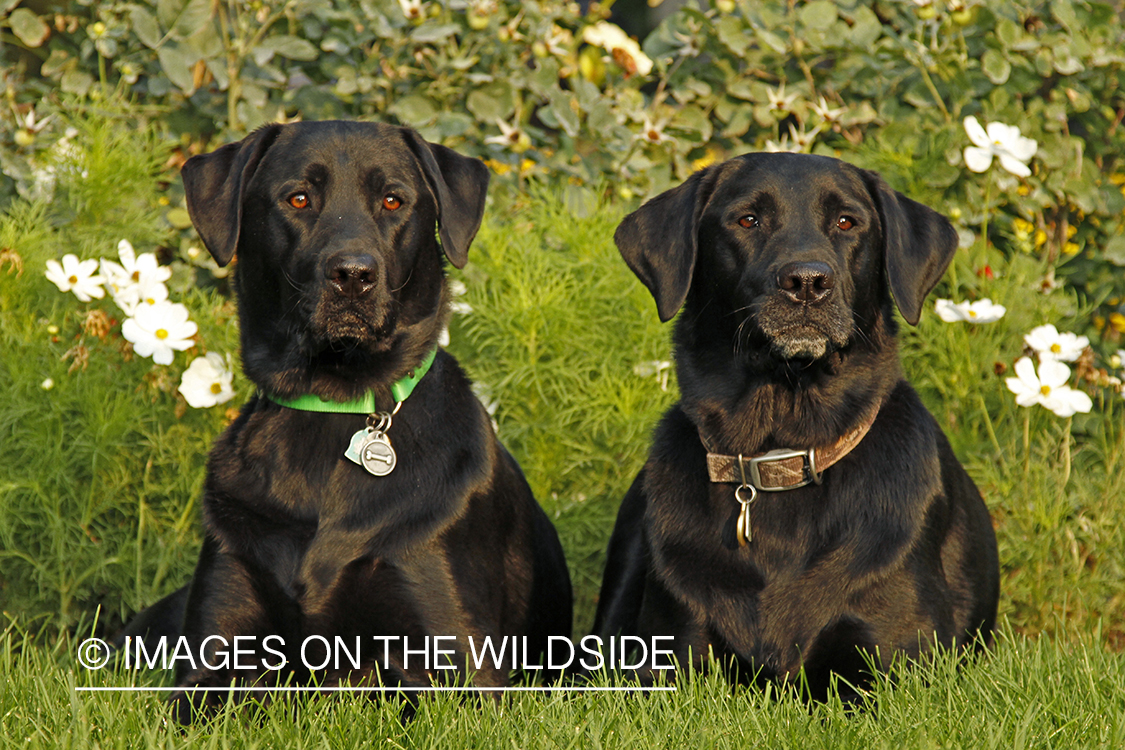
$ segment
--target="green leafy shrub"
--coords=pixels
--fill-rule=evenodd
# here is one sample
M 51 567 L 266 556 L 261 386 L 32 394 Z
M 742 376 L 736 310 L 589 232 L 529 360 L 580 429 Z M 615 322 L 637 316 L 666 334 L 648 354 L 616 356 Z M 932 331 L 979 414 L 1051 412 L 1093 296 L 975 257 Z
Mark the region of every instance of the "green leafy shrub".
M 134 353 L 117 320 L 124 317 L 108 298 L 82 303 L 56 289 L 44 275 L 46 262 L 72 252 L 84 258 L 113 255 L 123 237 L 150 251 L 169 236 L 154 189 L 163 153 L 148 127 L 121 117 L 91 116 L 76 121 L 68 160 L 57 163 L 55 201 L 15 202 L 0 225 L 4 272 L 0 276 L 0 516 L 0 607 L 28 618 L 47 617 L 53 627 L 71 625 L 102 603 L 109 624 L 188 579 L 198 542 L 198 504 L 208 447 L 227 417 L 221 410 L 190 410 L 176 389 L 186 358 L 181 354 L 173 367 L 158 366 Z M 232 302 L 216 294 L 188 286 L 181 297 L 201 324 L 194 351 L 201 352 L 205 342 L 220 351 L 234 352 L 237 343 Z
M 609 530 L 621 498 L 644 462 L 654 424 L 675 397 L 666 330 L 660 325 L 650 296 L 622 262 L 611 238 L 621 213 L 610 207 L 579 203 L 543 193 L 512 208 L 510 219 L 488 221 L 476 239 L 462 275 L 467 290 L 461 299 L 472 308 L 452 321 L 450 347 L 481 389 L 486 404 L 494 405 L 500 438 L 519 461 L 536 496 L 555 521 L 567 553 L 576 590 L 578 628 L 589 627 L 601 576 Z

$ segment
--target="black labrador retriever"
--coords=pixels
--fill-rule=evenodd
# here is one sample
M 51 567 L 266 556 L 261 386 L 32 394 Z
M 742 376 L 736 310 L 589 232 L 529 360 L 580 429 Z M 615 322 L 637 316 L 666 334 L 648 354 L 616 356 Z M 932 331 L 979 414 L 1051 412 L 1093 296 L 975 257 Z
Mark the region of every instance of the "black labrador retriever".
M 261 389 L 213 446 L 203 500 L 204 542 L 190 588 L 167 598 L 131 628 L 151 633 L 182 611 L 182 632 L 193 658 L 177 659 L 177 716 L 188 721 L 195 706 L 221 701 L 221 694 L 190 692 L 190 687 L 316 679 L 321 686 L 341 681 L 414 686 L 465 678 L 467 664 L 475 686 L 506 686 L 510 667 L 487 660 L 478 672 L 472 658 L 488 638 L 517 640 L 521 653 L 542 654 L 551 635 L 569 636 L 572 610 L 570 580 L 556 531 L 535 500 L 516 462 L 497 440 L 487 415 L 455 360 L 437 346 L 450 309 L 443 256 L 460 268 L 482 219 L 489 173 L 482 162 L 425 141 L 412 130 L 377 123 L 312 122 L 262 127 L 243 140 L 189 160 L 182 172 L 190 216 L 205 245 L 221 266 L 234 258 L 244 372 Z M 238 636 L 242 659 L 222 658 L 234 652 Z
M 625 496 L 614 528 L 594 628 L 600 635 L 672 636 L 680 666 L 705 667 L 710 653 L 744 679 L 796 679 L 803 667 L 811 697 L 825 696 L 833 672 L 855 685 L 869 672 L 868 660 L 885 670 L 900 653 L 912 657 L 937 644 L 960 647 L 988 642 L 997 610 L 999 572 L 996 539 L 986 506 L 934 420 L 900 372 L 892 298 L 907 322 L 917 324 L 923 302 L 953 257 L 958 236 L 944 216 L 889 189 L 879 175 L 824 156 L 751 153 L 703 170 L 625 217 L 614 238 L 626 262 L 653 295 L 662 321 L 683 310 L 675 326 L 673 346 L 682 400 L 658 424 L 648 461 Z

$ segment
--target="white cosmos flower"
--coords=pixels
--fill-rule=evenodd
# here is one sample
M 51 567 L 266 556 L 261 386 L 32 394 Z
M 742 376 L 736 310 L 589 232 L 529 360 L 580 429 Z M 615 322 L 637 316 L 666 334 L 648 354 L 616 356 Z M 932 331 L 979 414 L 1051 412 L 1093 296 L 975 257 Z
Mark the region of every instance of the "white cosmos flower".
M 167 299 L 168 295 L 163 283 L 171 277 L 172 269 L 166 266 L 161 266 L 154 253 L 145 253 L 137 256 L 133 247 L 129 241 L 123 239 L 118 244 L 118 253 L 121 263 L 105 259 L 101 259 L 101 270 L 108 282 L 111 294 L 116 304 L 128 315 L 133 315 L 138 304 L 144 302 L 150 305 Z
M 133 317 L 126 319 L 122 326 L 122 334 L 125 339 L 133 343 L 135 352 L 143 357 L 151 356 L 156 363 L 166 365 L 173 362 L 174 350 L 183 351 L 195 345 L 191 338 L 197 331 L 196 324 L 188 320 L 189 313 L 185 305 L 164 301 L 151 305 L 142 304 L 138 306 Z
M 1078 359 L 1082 352 L 1089 344 L 1089 338 L 1068 332 L 1062 333 L 1058 332 L 1054 325 L 1048 324 L 1033 329 L 1024 336 L 1025 343 L 1038 353 L 1041 362 L 1051 359 L 1072 362 Z
M 984 298 L 975 302 L 968 302 L 954 303 L 950 300 L 944 299 L 937 299 L 935 303 L 935 311 L 943 322 L 968 322 L 978 324 L 995 322 L 1004 316 L 1007 310 L 1004 306 L 993 303 L 989 298 Z
M 990 122 L 984 129 L 974 116 L 965 117 L 964 124 L 967 135 L 974 145 L 965 148 L 964 155 L 966 166 L 974 172 L 983 172 L 988 169 L 994 156 L 998 157 L 1001 166 L 1010 173 L 1023 177 L 1029 176 L 1031 172 L 1027 164 L 1037 151 L 1038 144 L 1035 140 L 1022 136 L 1018 127 L 998 122 Z
M 655 377 L 662 391 L 668 391 L 668 385 L 669 375 L 672 365 L 670 361 L 658 361 L 645 361 L 638 364 L 633 368 L 633 372 L 642 377 Z
M 226 359 L 214 352 L 209 352 L 204 356 L 195 358 L 184 372 L 178 389 L 192 408 L 205 408 L 224 403 L 234 396 L 232 385 L 233 374 L 229 366 L 229 354 Z
M 168 300 L 168 289 L 162 282 L 142 277 L 142 282 L 127 285 L 114 293 L 113 298 L 115 302 L 127 316 L 134 316 L 138 307 L 144 305 L 151 306 Z
M 460 280 L 454 279 L 449 282 L 449 289 L 452 300 L 450 304 L 451 311 L 455 313 L 464 315 L 472 313 L 473 309 L 470 304 L 458 299 L 467 293 L 467 289 L 464 283 Z
M 79 261 L 76 255 L 68 253 L 63 256 L 61 264 L 53 259 L 46 261 L 47 270 L 44 275 L 63 292 L 72 291 L 81 302 L 89 302 L 93 298 L 104 298 L 105 291 L 101 286 L 105 280 L 102 276 L 96 274 L 98 267 L 98 261 L 93 259 Z
M 625 33 L 620 27 L 606 21 L 599 22 L 583 30 L 583 41 L 594 46 L 600 47 L 611 53 L 615 61 L 630 76 L 634 74 L 647 75 L 652 71 L 653 61 L 642 52 L 639 44 Z
M 1046 360 L 1041 362 L 1037 372 L 1034 364 L 1029 357 L 1023 357 L 1015 363 L 1014 368 L 1017 377 L 1006 378 L 1006 385 L 1016 396 L 1016 402 L 1021 406 L 1028 407 L 1039 404 L 1061 417 L 1068 417 L 1079 412 L 1086 413 L 1092 409 L 1092 401 L 1088 395 L 1083 392 L 1071 388 L 1067 385 L 1070 375 L 1070 367 L 1056 360 Z
M 493 429 L 498 431 L 498 423 L 495 417 L 496 412 L 498 408 L 498 401 L 493 396 L 490 387 L 482 382 L 477 381 L 472 383 L 471 389 L 486 411 L 489 416 Z

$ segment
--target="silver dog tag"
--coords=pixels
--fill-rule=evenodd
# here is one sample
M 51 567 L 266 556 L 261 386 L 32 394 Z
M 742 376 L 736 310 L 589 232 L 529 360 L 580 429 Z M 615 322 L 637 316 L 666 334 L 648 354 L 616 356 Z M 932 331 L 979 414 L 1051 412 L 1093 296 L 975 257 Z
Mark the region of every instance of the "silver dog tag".
M 349 446 L 344 455 L 349 460 L 361 466 L 374 476 L 385 476 L 392 472 L 397 463 L 397 456 L 386 433 L 372 428 L 366 428 L 353 434 Z
M 347 459 L 361 466 L 374 476 L 385 476 L 392 472 L 397 462 L 397 457 L 386 432 L 391 427 L 393 416 L 401 405 L 401 400 L 392 412 L 377 412 L 368 416 L 366 428 L 354 433 L 344 454 Z
M 392 472 L 397 462 L 397 456 L 386 434 L 381 432 L 375 432 L 372 436 L 364 445 L 361 450 L 361 461 L 364 468 L 370 473 L 376 476 L 385 476 Z

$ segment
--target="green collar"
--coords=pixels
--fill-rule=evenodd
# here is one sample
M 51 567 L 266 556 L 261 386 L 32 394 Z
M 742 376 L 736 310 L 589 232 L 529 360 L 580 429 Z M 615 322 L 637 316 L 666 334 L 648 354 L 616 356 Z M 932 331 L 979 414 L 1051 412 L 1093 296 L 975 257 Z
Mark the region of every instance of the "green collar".
M 378 410 L 373 392 L 369 391 L 359 399 L 343 402 L 325 400 L 315 394 L 306 394 L 293 399 L 286 399 L 269 394 L 269 399 L 284 407 L 305 411 L 333 413 L 375 414 Z M 405 401 L 419 382 L 429 370 L 436 356 L 437 348 L 434 348 L 410 374 L 391 385 L 391 392 L 396 404 Z

